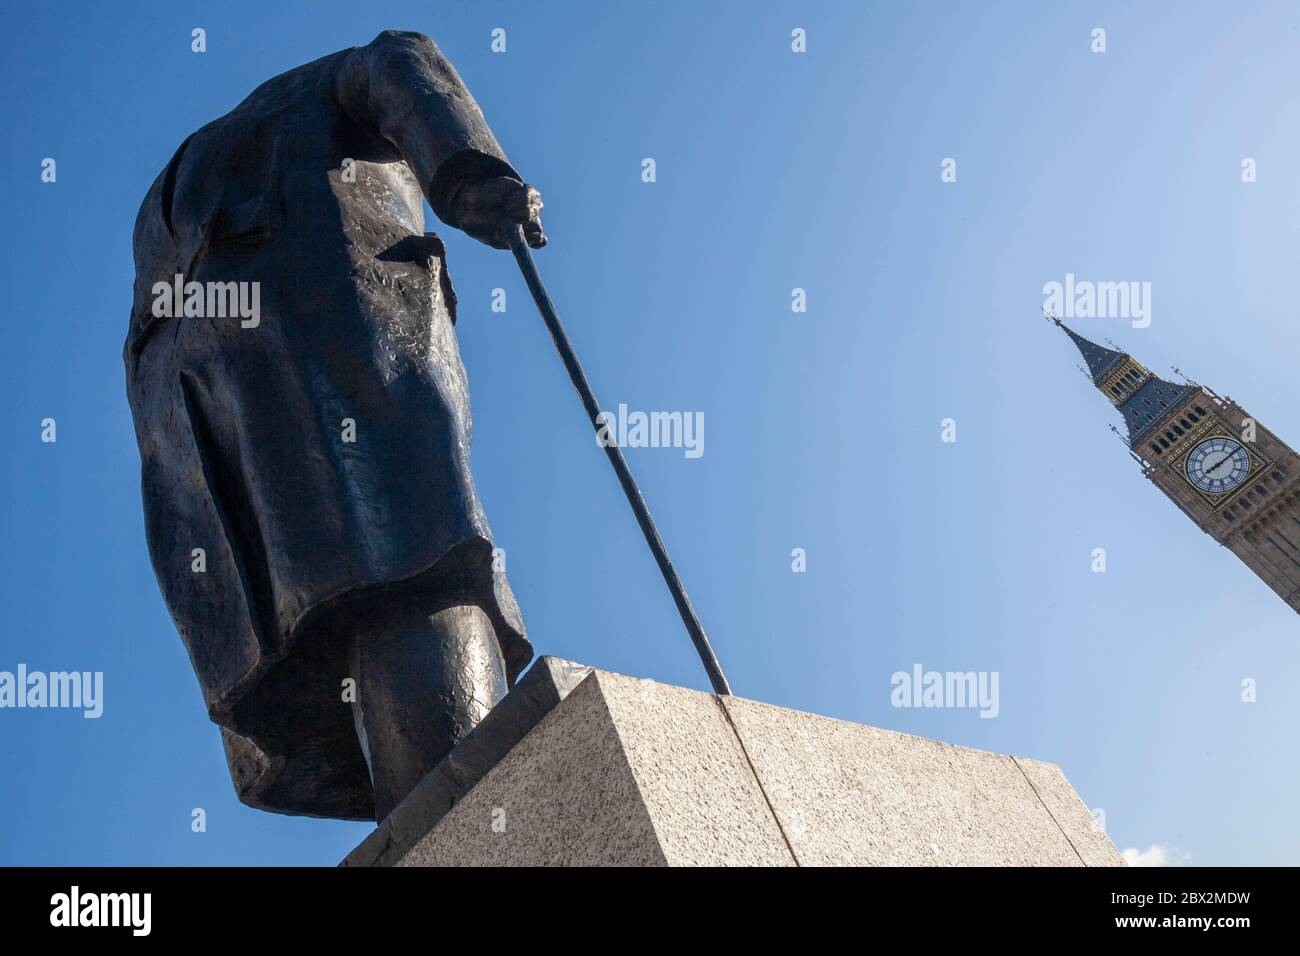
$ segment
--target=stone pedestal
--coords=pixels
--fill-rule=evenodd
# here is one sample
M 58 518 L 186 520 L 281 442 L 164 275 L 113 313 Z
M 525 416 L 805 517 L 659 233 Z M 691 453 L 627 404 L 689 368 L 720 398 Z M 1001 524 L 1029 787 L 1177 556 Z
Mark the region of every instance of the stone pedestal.
M 344 861 L 344 865 L 452 866 L 475 865 L 1121 865 L 1123 861 L 1059 769 L 1054 764 L 994 754 L 735 698 L 725 698 L 542 658 L 481 726 Z

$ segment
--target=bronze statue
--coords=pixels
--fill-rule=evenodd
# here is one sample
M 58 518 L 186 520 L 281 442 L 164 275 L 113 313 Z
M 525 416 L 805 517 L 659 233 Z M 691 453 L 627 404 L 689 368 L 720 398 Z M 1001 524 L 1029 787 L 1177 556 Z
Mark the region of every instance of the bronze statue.
M 457 313 L 441 240 L 424 232 L 424 199 L 442 221 L 500 249 L 520 224 L 529 246 L 541 247 L 540 197 L 510 165 L 458 74 L 426 36 L 390 30 L 366 46 L 332 54 L 268 80 L 231 112 L 190 135 L 152 185 L 135 223 L 135 299 L 123 358 L 140 451 L 147 537 L 158 580 L 222 737 L 238 797 L 254 808 L 314 816 L 381 819 L 498 701 L 533 655 L 505 574 L 495 569 L 493 542 L 468 466 L 471 424 L 466 377 L 453 328 Z

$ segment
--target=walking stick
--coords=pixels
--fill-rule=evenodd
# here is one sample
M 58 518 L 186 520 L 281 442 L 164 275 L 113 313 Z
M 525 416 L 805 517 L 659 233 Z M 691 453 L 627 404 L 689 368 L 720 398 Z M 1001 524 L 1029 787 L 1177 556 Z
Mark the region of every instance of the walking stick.
M 617 443 L 601 442 L 663 576 L 716 694 L 731 695 L 729 685 L 681 581 L 671 562 L 642 495 Z M 600 408 L 553 304 L 545 289 L 521 227 L 516 225 L 508 233 L 509 244 L 536 305 L 548 329 L 575 388 L 597 433 L 601 430 Z

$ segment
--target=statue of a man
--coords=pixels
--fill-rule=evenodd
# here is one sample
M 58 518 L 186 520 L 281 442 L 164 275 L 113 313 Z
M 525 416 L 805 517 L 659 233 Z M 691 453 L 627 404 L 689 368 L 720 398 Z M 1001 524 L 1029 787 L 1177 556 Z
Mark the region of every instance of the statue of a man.
M 268 80 L 233 110 L 188 137 L 152 185 L 136 222 L 134 304 L 124 358 L 140 453 L 147 538 L 156 575 L 224 742 L 239 799 L 264 810 L 329 817 L 382 819 L 504 694 L 533 654 L 472 481 L 467 381 L 453 328 L 457 312 L 440 239 L 424 232 L 424 200 L 441 220 L 496 248 L 506 248 L 505 231 L 523 225 L 529 244 L 541 247 L 540 196 L 513 170 L 460 77 L 427 36 L 387 31 L 366 46 L 335 53 Z

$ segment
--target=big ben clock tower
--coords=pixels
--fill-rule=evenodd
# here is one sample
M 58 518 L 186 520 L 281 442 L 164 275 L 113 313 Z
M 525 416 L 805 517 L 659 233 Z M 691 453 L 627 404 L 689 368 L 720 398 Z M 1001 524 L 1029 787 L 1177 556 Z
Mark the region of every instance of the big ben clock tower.
M 1129 447 L 1148 478 L 1206 533 L 1230 549 L 1293 609 L 1300 613 L 1300 461 L 1293 450 L 1234 402 L 1197 383 L 1176 384 L 1155 376 L 1128 354 L 1094 344 L 1053 318 L 1078 347 L 1094 385 L 1122 412 L 1127 428 Z

